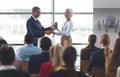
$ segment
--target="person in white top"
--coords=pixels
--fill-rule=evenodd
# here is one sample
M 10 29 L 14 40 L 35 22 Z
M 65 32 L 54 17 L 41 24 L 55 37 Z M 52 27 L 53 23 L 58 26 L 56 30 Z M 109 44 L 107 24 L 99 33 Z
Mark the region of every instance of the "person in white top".
M 61 39 L 61 44 L 64 48 L 65 47 L 72 45 L 72 39 L 70 33 L 72 32 L 73 26 L 73 21 L 72 23 L 71 18 L 73 15 L 73 10 L 71 8 L 67 8 L 65 11 L 65 15 L 64 13 L 66 20 L 67 21 L 65 21 L 61 31 L 57 29 L 59 31 L 57 32 L 52 32 L 57 35 L 61 35 L 62 36 Z
M 116 77 L 120 77 L 120 65 L 117 69 L 117 72 Z

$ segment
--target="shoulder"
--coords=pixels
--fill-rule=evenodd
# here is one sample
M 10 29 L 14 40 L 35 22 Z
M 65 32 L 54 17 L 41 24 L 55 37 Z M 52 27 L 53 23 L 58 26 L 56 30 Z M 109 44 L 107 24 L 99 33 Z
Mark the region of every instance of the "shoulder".
M 37 60 L 41 55 L 42 54 L 34 54 L 36 55 L 31 55 L 30 58 L 30 60 L 33 59 Z
M 73 23 L 71 19 L 68 23 L 73 26 Z
M 30 77 L 30 74 L 26 73 L 27 72 L 18 71 L 19 74 L 23 76 L 21 77 Z
M 33 46 L 34 49 L 40 50 L 41 49 L 35 46 Z
M 83 48 L 82 50 L 81 48 L 81 51 L 85 51 L 86 49 L 87 48 Z
M 69 77 L 67 75 L 67 71 L 63 70 L 58 70 L 60 71 L 55 71 L 50 73 L 49 76 L 50 77 Z
M 26 47 L 24 46 L 17 49 L 18 54 L 19 53 L 23 51 Z
M 27 23 L 29 23 L 35 21 L 33 17 L 31 16 L 27 21 Z
M 101 48 L 95 46 L 94 49 L 96 50 L 100 50 Z
M 104 54 L 104 49 L 99 49 L 98 51 L 94 52 L 93 52 L 90 54 L 94 57 L 102 57 Z
M 83 48 L 82 50 L 81 48 L 81 54 L 87 52 L 89 50 L 87 48 Z
M 14 77 L 16 76 L 19 77 L 29 77 L 31 76 L 27 73 L 21 71 L 13 70 L 3 70 L 5 71 L 0 71 L 0 76 L 5 76 L 9 75 L 7 76 L 12 75 L 14 75 Z M 7 75 L 5 75 L 6 73 Z
M 52 62 L 44 62 L 46 63 L 42 63 L 41 68 L 46 69 L 44 70 L 49 69 L 52 67 Z

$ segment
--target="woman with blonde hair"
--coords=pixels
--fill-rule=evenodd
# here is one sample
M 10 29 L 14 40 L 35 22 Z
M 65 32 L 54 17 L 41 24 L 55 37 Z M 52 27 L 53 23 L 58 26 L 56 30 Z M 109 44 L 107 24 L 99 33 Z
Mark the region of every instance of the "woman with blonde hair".
M 117 69 L 119 65 L 120 67 L 120 38 L 117 38 L 115 41 L 112 53 L 107 56 L 105 65 L 106 69 L 106 74 L 105 72 L 106 77 L 116 77 Z
M 65 11 L 64 16 L 65 14 L 66 21 L 65 21 L 61 31 L 57 29 L 59 31 L 57 32 L 53 32 L 53 34 L 60 35 L 62 35 L 61 40 L 61 45 L 64 47 L 68 47 L 66 46 L 72 45 L 72 39 L 70 34 L 72 31 L 73 27 L 73 23 L 71 19 L 71 18 L 73 15 L 73 10 L 71 8 L 67 8 Z
M 43 63 L 41 66 L 40 71 L 40 77 L 48 77 L 48 74 L 52 71 L 56 71 L 60 66 L 64 65 L 64 63 L 62 57 L 63 50 L 62 46 L 58 45 L 53 45 L 55 46 L 51 46 L 50 49 L 50 62 Z
M 109 49 L 110 43 L 110 36 L 109 35 L 104 33 L 104 35 L 103 33 L 100 37 L 100 41 L 101 49 L 96 52 L 92 52 L 90 56 L 90 62 L 89 60 L 88 70 L 91 71 L 92 71 L 92 67 L 96 66 L 97 67 L 105 67 L 105 60 L 108 55 L 110 52 L 110 47 Z
M 71 46 L 69 46 L 65 48 L 63 55 L 63 59 L 65 63 L 65 65 L 60 67 L 60 69 L 56 71 L 51 72 L 49 75 L 49 77 L 78 77 L 78 75 L 75 69 L 75 62 L 77 57 L 77 53 L 75 48 Z

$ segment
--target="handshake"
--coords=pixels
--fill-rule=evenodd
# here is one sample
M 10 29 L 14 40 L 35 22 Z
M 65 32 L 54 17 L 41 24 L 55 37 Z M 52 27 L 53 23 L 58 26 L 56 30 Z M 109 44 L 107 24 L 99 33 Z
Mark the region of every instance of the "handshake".
M 50 28 L 49 26 L 49 30 L 44 32 L 46 33 L 44 34 L 50 35 L 51 33 L 54 34 L 55 33 L 54 30 L 55 30 L 59 31 L 58 26 L 56 21 L 54 24 L 53 22 L 53 24 Z

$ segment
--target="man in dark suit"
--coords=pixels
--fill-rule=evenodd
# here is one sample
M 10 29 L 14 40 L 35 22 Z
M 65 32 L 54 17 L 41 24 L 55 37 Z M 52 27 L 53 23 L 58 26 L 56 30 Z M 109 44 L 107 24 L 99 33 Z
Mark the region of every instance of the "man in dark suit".
M 40 40 L 40 45 L 42 52 L 41 50 L 41 54 L 35 55 L 30 56 L 28 67 L 28 71 L 31 73 L 35 73 L 38 74 L 40 69 L 41 64 L 45 62 L 49 61 L 50 57 L 49 59 L 49 49 L 52 44 L 51 40 L 47 37 L 42 37 L 41 42 Z
M 14 51 L 12 47 L 8 47 L 8 45 L 2 45 L 0 49 L 0 64 L 1 62 L 0 71 L 0 77 L 29 77 L 31 76 L 27 73 L 20 71 L 19 72 L 13 64 L 14 60 L 15 62 L 15 55 Z
M 33 7 L 32 11 L 32 15 L 27 21 L 27 33 L 31 33 L 34 37 L 34 45 L 37 46 L 37 44 L 38 38 L 39 38 L 45 35 L 45 34 L 49 34 L 47 35 L 51 34 L 51 30 L 50 32 L 51 28 L 50 27 L 46 28 L 44 28 L 41 24 L 41 22 L 37 19 L 40 15 L 41 14 L 40 9 L 39 7 Z

